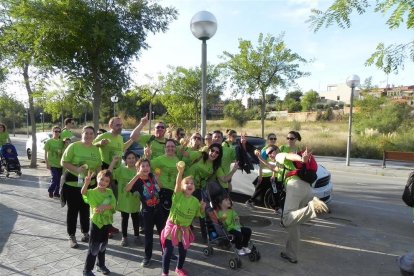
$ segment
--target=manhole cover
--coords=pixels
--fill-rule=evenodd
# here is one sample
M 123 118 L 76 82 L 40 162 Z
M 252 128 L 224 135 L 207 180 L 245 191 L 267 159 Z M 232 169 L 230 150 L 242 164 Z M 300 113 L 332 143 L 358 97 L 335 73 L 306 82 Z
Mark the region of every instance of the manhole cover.
M 271 221 L 269 219 L 257 216 L 239 216 L 241 224 L 246 226 L 265 227 L 271 225 Z

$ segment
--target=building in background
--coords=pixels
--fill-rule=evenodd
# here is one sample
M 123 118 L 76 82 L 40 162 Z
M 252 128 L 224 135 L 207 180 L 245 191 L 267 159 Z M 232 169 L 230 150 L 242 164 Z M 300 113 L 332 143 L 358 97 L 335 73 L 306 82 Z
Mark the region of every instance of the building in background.
M 326 91 L 320 91 L 319 94 L 320 98 L 322 99 L 340 102 L 342 102 L 349 105 L 350 103 L 351 88 L 346 85 L 346 83 L 342 83 L 340 84 L 332 84 L 328 85 Z M 354 99 L 359 99 L 360 95 L 360 90 L 359 88 L 355 88 L 354 95 Z

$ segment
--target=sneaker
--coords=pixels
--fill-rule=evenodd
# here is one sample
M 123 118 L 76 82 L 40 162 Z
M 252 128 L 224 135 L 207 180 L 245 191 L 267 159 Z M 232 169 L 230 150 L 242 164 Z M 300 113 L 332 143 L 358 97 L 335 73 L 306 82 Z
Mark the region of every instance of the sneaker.
M 243 248 L 239 249 L 236 249 L 236 251 L 239 256 L 243 256 L 246 255 L 245 250 L 244 252 Z
M 162 273 L 162 276 L 168 276 L 168 274 L 164 273 Z
M 245 206 L 248 208 L 252 208 L 250 209 L 254 208 L 254 203 L 251 201 L 249 200 L 245 202 Z
M 141 263 L 141 266 L 144 267 L 148 267 L 150 264 L 150 259 L 144 258 Z
M 53 195 L 53 198 L 58 199 L 60 199 L 60 195 L 58 193 L 57 195 Z
M 296 264 L 297 262 L 298 261 L 288 256 L 285 252 L 281 252 L 280 254 L 281 258 L 288 260 L 290 263 Z
M 247 247 L 244 247 L 242 248 L 245 254 L 250 254 L 251 253 L 251 249 Z
M 83 233 L 83 235 L 81 239 L 82 242 L 84 242 L 88 243 L 89 241 L 89 239 L 90 237 L 88 233 Z
M 121 246 L 125 247 L 128 246 L 128 241 L 127 237 L 122 237 L 121 244 L 120 242 Z
M 49 192 L 49 198 L 53 198 L 53 193 L 51 192 Z
M 322 201 L 319 198 L 315 197 L 309 203 L 312 209 L 313 208 L 316 214 L 321 214 L 329 212 L 329 209 L 327 205 Z
M 177 268 L 176 267 L 175 271 L 178 276 L 187 276 L 188 274 L 186 270 L 182 268 L 181 269 Z
M 71 248 L 78 248 L 79 246 L 77 242 L 76 238 L 73 234 L 72 236 L 69 236 L 69 243 Z
M 95 274 L 91 271 L 83 271 L 83 276 L 95 276 Z
M 110 270 L 104 265 L 105 266 L 97 266 L 97 271 L 102 273 L 102 274 L 106 275 L 110 274 Z

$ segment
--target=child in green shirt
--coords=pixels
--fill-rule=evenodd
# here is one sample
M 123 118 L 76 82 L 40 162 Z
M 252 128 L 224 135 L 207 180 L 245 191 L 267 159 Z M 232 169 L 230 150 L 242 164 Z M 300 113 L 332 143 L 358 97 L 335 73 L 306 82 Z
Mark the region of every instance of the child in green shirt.
M 190 226 L 194 217 L 200 217 L 204 210 L 206 205 L 204 201 L 199 202 L 197 198 L 192 195 L 195 190 L 194 179 L 190 176 L 183 178 L 185 163 L 184 161 L 179 161 L 176 166 L 178 171 L 170 213 L 165 227 L 162 232 L 160 237 L 163 250 L 163 275 L 168 275 L 170 262 L 174 247 L 174 246 L 178 246 L 179 255 L 177 265 L 175 272 L 180 276 L 186 276 L 187 272 L 183 268 L 186 256 L 187 250 L 194 239 L 194 235 L 191 230 Z
M 239 217 L 236 211 L 231 208 L 232 204 L 230 199 L 227 193 L 225 193 L 221 196 L 220 196 L 215 207 L 218 210 L 217 215 L 218 219 L 222 222 L 225 229 L 228 233 L 234 236 L 234 240 L 235 245 L 238 255 L 245 255 L 251 253 L 251 249 L 249 249 L 248 245 L 252 232 L 250 228 L 241 226 L 239 221 Z
M 64 149 L 64 142 L 60 138 L 61 128 L 58 126 L 54 126 L 52 129 L 52 138 L 46 141 L 44 148 L 45 152 L 45 162 L 48 170 L 50 170 L 52 178 L 48 189 L 48 193 L 50 198 L 60 198 L 60 183 L 62 172 L 62 167 L 60 163 L 61 159 Z
M 83 272 L 83 276 L 90 276 L 94 275 L 92 271 L 95 264 L 96 258 L 98 258 L 97 265 L 97 271 L 99 271 L 106 275 L 110 273 L 109 269 L 105 265 L 105 253 L 108 240 L 108 233 L 109 227 L 113 222 L 113 215 L 116 202 L 115 197 L 112 191 L 109 187 L 112 180 L 112 173 L 108 170 L 101 170 L 97 176 L 97 187 L 93 189 L 88 189 L 93 174 L 90 170 L 85 178 L 81 191 L 84 201 L 90 206 L 91 218 L 91 226 L 88 252 Z

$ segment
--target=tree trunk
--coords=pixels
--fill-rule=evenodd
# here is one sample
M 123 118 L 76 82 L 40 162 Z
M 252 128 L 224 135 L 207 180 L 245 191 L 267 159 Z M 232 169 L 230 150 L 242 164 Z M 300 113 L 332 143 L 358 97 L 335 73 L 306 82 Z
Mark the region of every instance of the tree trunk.
M 93 87 L 93 125 L 96 132 L 99 128 L 100 106 L 101 102 L 102 88 L 102 84 L 97 72 L 96 69 L 93 73 L 94 80 Z
M 261 92 L 262 94 L 261 111 L 261 128 L 262 138 L 264 138 L 264 128 L 265 116 L 266 102 L 265 91 L 262 90 Z
M 37 151 L 36 130 L 36 125 L 34 109 L 33 92 L 30 86 L 29 71 L 28 73 L 29 68 L 29 64 L 24 64 L 23 67 L 23 76 L 26 89 L 28 94 L 29 104 L 30 119 L 31 123 L 32 147 L 31 157 L 30 168 L 36 168 L 37 166 Z

